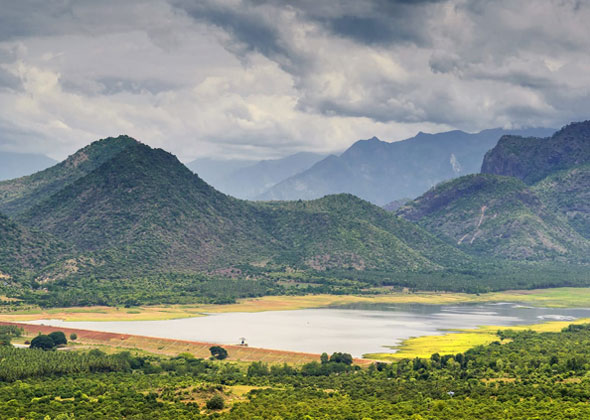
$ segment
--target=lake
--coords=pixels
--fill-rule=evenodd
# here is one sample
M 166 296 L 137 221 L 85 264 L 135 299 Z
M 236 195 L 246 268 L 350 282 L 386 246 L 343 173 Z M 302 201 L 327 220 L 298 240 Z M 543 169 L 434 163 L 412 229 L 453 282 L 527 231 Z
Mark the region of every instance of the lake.
M 387 346 L 396 345 L 408 337 L 440 334 L 446 329 L 472 328 L 485 325 L 509 326 L 513 325 L 538 323 L 557 320 L 574 320 L 580 318 L 590 318 L 590 308 L 539 308 L 510 303 L 488 303 L 482 304 L 441 305 L 409 304 L 354 304 L 338 307 L 284 311 L 275 311 L 252 313 L 224 313 L 192 318 L 158 321 L 84 322 L 66 322 L 59 320 L 37 320 L 28 323 L 101 331 L 226 344 L 238 344 L 240 337 L 245 337 L 248 344 L 253 347 L 314 353 L 342 351 L 359 358 L 366 353 L 391 351 Z

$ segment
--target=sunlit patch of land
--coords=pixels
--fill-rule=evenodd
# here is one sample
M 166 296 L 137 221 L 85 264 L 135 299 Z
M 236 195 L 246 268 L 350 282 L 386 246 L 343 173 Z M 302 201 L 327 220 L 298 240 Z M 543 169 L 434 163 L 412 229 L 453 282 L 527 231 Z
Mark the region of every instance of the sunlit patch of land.
M 66 321 L 132 321 L 165 320 L 201 316 L 208 313 L 251 312 L 304 309 L 343 305 L 355 303 L 379 303 L 402 304 L 406 303 L 429 304 L 449 304 L 495 302 L 520 302 L 533 306 L 556 307 L 590 307 L 590 288 L 558 288 L 554 289 L 545 289 L 508 291 L 480 294 L 419 292 L 395 292 L 370 295 L 317 295 L 295 296 L 268 296 L 250 299 L 243 299 L 234 304 L 218 305 L 213 304 L 163 305 L 145 306 L 129 308 L 100 306 L 44 309 L 32 308 L 0 313 L 0 321 L 27 321 L 41 319 L 60 319 Z
M 436 335 L 416 337 L 412 337 L 403 341 L 399 346 L 391 346 L 391 348 L 398 350 L 394 353 L 370 353 L 362 356 L 368 359 L 381 360 L 390 360 L 392 361 L 407 358 L 428 358 L 434 353 L 439 353 L 440 355 L 461 353 L 479 345 L 487 345 L 493 342 L 497 341 L 505 344 L 508 340 L 501 341 L 497 333 L 498 330 L 512 330 L 516 331 L 529 330 L 537 332 L 559 332 L 564 328 L 571 324 L 579 324 L 590 323 L 590 319 L 586 318 L 573 321 L 553 321 L 539 324 L 512 326 L 482 326 L 475 329 L 468 329 L 452 330 L 440 335 Z

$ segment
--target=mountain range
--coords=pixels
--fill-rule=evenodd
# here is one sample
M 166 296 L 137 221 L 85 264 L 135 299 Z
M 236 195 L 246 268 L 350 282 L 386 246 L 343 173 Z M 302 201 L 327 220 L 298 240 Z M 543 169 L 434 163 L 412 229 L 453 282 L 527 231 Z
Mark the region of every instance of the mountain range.
M 0 181 L 25 176 L 45 169 L 56 164 L 56 161 L 44 155 L 27 153 L 17 153 L 4 151 L 0 151 Z
M 588 203 L 590 171 L 586 152 L 590 147 L 589 122 L 571 124 L 548 138 L 502 137 L 485 156 L 482 166 L 488 173 L 468 175 L 435 186 L 417 198 L 390 212 L 351 194 L 342 193 L 312 200 L 258 202 L 241 200 L 217 191 L 165 150 L 154 149 L 127 136 L 103 139 L 83 148 L 59 164 L 35 174 L 0 183 L 0 211 L 7 216 L 0 216 L 0 272 L 4 283 L 32 289 L 34 296 L 55 296 L 53 300 L 81 304 L 79 296 L 84 293 L 86 303 L 107 303 L 124 293 L 152 302 L 174 293 L 175 301 L 195 293 L 233 293 L 240 289 L 246 295 L 298 291 L 301 283 L 321 291 L 341 287 L 359 291 L 370 285 L 392 285 L 431 289 L 479 291 L 513 287 L 588 283 L 589 243 Z M 377 140 L 370 141 L 378 149 L 385 146 Z M 530 144 L 540 150 L 531 155 Z M 577 150 L 574 159 L 566 151 Z
M 436 134 L 418 133 L 415 137 L 391 143 L 382 141 L 375 137 L 357 142 L 339 156 L 332 155 L 315 164 L 309 169 L 284 180 L 257 197 L 262 200 L 280 200 L 313 199 L 334 193 L 350 193 L 378 205 L 384 205 L 390 202 L 408 197 L 413 198 L 440 182 L 463 175 L 479 172 L 482 160 L 486 152 L 495 146 L 501 136 L 507 134 L 527 136 L 547 136 L 553 133 L 555 129 L 537 128 L 516 130 L 492 129 L 473 134 L 455 130 Z

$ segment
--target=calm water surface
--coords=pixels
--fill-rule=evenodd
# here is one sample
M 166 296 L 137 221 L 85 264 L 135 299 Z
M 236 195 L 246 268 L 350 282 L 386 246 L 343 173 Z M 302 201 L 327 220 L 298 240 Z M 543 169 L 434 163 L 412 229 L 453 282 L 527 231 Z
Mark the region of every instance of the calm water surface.
M 465 304 L 461 305 L 385 304 L 374 305 L 356 304 L 335 308 L 276 311 L 253 313 L 233 313 L 213 314 L 203 317 L 161 321 L 81 322 L 66 322 L 59 320 L 38 320 L 29 323 L 102 331 L 168 338 L 210 342 L 222 344 L 237 344 L 240 337 L 245 337 L 249 345 L 254 347 L 315 353 L 341 351 L 360 357 L 365 353 L 391 351 L 387 346 L 396 345 L 408 337 L 441 334 L 444 329 L 473 328 L 482 325 L 496 325 L 507 326 L 557 320 L 571 320 L 590 317 L 590 309 L 533 308 L 511 303 L 492 303 L 488 304 Z

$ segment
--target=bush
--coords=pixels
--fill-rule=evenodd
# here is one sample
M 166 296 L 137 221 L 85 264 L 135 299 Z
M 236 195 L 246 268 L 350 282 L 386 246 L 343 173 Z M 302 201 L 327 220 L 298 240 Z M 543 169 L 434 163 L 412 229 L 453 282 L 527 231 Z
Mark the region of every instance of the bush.
M 216 395 L 209 399 L 206 403 L 206 405 L 207 409 L 214 410 L 220 410 L 224 408 L 224 400 L 220 395 Z
M 67 344 L 67 340 L 65 334 L 61 331 L 54 331 L 47 335 L 53 340 L 55 346 L 61 345 L 65 345 Z
M 55 344 L 51 337 L 47 335 L 41 335 L 41 334 L 31 340 L 30 348 L 39 348 L 45 350 L 49 350 L 54 348 Z
M 74 341 L 75 340 L 77 339 L 77 334 L 75 333 L 71 333 L 70 336 L 70 340 Z
M 0 334 L 0 346 L 10 346 L 11 344 L 11 337 L 7 334 Z
M 15 325 L 0 325 L 0 335 L 7 335 L 13 337 L 21 337 L 24 331 L 22 327 L 19 327 Z
M 330 362 L 339 363 L 343 363 L 347 365 L 351 365 L 353 363 L 353 359 L 351 355 L 347 353 L 346 353 L 337 352 L 333 353 L 329 360 Z
M 219 346 L 213 346 L 208 350 L 210 350 L 212 357 L 218 360 L 223 360 L 227 358 L 228 356 L 228 352 L 223 348 Z

